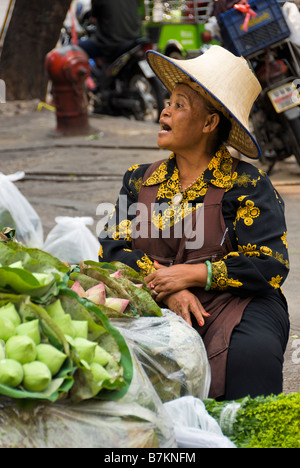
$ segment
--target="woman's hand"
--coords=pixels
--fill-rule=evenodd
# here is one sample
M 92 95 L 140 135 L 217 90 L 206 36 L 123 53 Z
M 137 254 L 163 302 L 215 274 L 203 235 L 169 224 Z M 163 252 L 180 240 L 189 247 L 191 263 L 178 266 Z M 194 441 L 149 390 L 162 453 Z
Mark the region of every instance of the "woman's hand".
M 147 276 L 145 279 L 153 293 L 153 296 L 157 302 L 163 302 L 166 297 L 173 293 L 193 287 L 205 287 L 207 279 L 207 268 L 205 264 L 190 265 L 186 264 L 180 264 L 167 267 L 154 262 L 154 264 L 156 271 Z
M 196 296 L 187 290 L 183 290 L 170 295 L 165 298 L 164 302 L 169 309 L 184 319 L 188 324 L 192 326 L 192 322 L 191 315 L 194 315 L 199 325 L 203 326 L 205 322 L 205 317 L 209 317 L 211 315 L 206 312 L 202 305 Z

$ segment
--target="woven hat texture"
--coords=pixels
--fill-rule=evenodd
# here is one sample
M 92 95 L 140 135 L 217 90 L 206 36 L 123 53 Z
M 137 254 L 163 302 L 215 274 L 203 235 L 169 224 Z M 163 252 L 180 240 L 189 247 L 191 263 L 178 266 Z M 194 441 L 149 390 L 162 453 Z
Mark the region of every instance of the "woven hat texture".
M 171 93 L 178 83 L 186 83 L 206 98 L 232 122 L 232 128 L 227 143 L 245 155 L 253 159 L 259 158 L 260 150 L 249 128 L 249 116 L 252 107 L 261 90 L 260 84 L 244 58 L 236 56 L 222 47 L 217 45 L 211 47 L 203 54 L 193 59 L 181 60 L 172 59 L 154 51 L 147 51 L 147 59 L 154 72 Z

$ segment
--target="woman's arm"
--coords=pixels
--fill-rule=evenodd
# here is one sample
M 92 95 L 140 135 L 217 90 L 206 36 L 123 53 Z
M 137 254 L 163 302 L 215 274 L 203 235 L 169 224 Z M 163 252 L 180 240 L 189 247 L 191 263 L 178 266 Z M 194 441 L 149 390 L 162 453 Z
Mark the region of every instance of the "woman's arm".
M 229 231 L 233 247 L 233 252 L 231 252 L 218 262 L 212 263 L 212 290 L 227 291 L 240 296 L 250 296 L 263 295 L 280 288 L 288 275 L 289 269 L 289 261 L 287 245 L 287 230 L 284 209 L 284 202 L 271 183 L 267 175 L 259 172 L 253 167 L 254 174 L 245 173 L 240 175 L 236 182 L 236 186 L 224 196 L 223 205 L 224 218 Z M 249 165 L 243 166 L 250 171 Z

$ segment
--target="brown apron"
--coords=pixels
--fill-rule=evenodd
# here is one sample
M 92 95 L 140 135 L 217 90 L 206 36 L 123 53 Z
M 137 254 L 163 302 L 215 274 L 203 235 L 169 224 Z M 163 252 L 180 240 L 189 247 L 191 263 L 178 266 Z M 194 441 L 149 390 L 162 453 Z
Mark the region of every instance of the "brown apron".
M 209 185 L 204 201 L 204 217 L 204 241 L 202 247 L 194 250 L 186 247 L 187 238 L 183 235 L 180 239 L 172 234 L 173 226 L 170 230 L 170 236 L 164 237 L 161 231 L 153 233 L 152 215 L 153 205 L 155 203 L 159 185 L 141 186 L 138 202 L 148 206 L 148 219 L 142 222 L 147 224 L 147 229 L 140 226 L 141 232 L 149 234 L 144 237 L 133 239 L 132 248 L 141 250 L 147 254 L 151 260 L 155 260 L 164 265 L 169 266 L 174 264 L 191 263 L 202 263 L 207 260 L 215 262 L 221 259 L 228 253 L 233 250 L 226 228 L 222 212 L 222 200 L 226 189 Z M 207 292 L 200 288 L 192 288 L 191 290 L 198 298 L 206 311 L 211 314 L 209 318 L 205 318 L 205 325 L 201 328 L 194 319 L 193 327 L 200 333 L 205 345 L 211 369 L 211 384 L 209 397 L 216 398 L 225 395 L 226 367 L 229 343 L 233 329 L 240 323 L 244 310 L 252 298 L 241 298 L 230 293 L 215 292 L 211 291 Z M 150 166 L 145 173 L 143 181 L 147 180 L 154 171 L 158 168 L 162 161 L 158 161 Z M 199 209 L 189 215 L 191 226 L 194 230 Z M 239 162 L 234 158 L 233 172 Z

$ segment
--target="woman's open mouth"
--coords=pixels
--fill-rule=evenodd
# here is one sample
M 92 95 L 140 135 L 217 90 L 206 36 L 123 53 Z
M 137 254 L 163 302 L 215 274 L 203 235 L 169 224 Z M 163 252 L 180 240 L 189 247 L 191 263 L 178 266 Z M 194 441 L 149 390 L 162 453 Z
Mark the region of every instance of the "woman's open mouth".
M 172 130 L 170 126 L 168 124 L 164 123 L 161 122 L 161 129 L 159 133 L 162 134 L 170 132 Z

